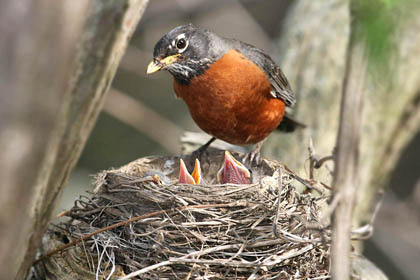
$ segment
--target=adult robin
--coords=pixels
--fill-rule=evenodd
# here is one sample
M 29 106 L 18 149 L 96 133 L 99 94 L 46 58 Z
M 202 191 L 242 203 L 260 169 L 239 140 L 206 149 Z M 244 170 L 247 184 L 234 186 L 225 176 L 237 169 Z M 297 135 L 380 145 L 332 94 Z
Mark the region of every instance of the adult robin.
M 199 28 L 190 24 L 177 27 L 170 31 L 159 40 L 154 47 L 153 60 L 148 66 L 147 75 L 163 69 L 169 71 L 174 77 L 174 90 L 177 97 L 181 98 L 186 102 L 192 117 L 198 126 L 213 137 L 198 150 L 203 151 L 217 138 L 236 145 L 247 145 L 256 144 L 256 148 L 247 156 L 250 161 L 258 160 L 262 142 L 276 128 L 286 131 L 292 131 L 301 124 L 284 115 L 287 106 L 293 106 L 296 101 L 288 81 L 282 71 L 264 51 L 256 47 L 238 40 L 221 37 L 205 29 Z

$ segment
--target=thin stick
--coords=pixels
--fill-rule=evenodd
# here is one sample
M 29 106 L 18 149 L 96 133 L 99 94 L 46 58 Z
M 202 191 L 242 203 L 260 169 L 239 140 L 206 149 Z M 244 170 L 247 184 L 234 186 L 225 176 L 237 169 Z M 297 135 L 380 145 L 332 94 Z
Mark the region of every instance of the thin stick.
M 283 166 L 287 172 L 288 172 L 290 176 L 305 186 L 306 188 L 317 191 L 318 193 L 323 194 L 323 191 L 317 187 L 308 183 L 306 180 L 300 177 L 294 172 L 287 167 L 288 166 L 283 165 Z
M 270 257 L 263 261 L 262 265 L 267 266 L 272 266 L 280 263 L 287 259 L 289 259 L 300 255 L 313 249 L 313 244 L 309 244 L 299 249 L 292 249 L 281 254 L 283 255 Z M 271 258 L 274 260 L 269 261 L 270 259 Z
M 123 277 L 117 279 L 119 280 L 123 280 L 130 279 L 139 275 L 150 271 L 160 267 L 168 265 L 172 263 L 172 261 L 163 261 L 163 262 L 143 268 L 143 269 L 133 272 Z
M 149 213 L 139 216 L 134 217 L 130 219 L 105 227 L 83 236 L 82 237 L 51 251 L 37 259 L 33 264 L 34 265 L 45 259 L 50 257 L 55 254 L 75 245 L 82 241 L 105 231 L 114 229 L 128 224 L 134 222 L 144 219 L 174 211 L 181 211 L 189 209 L 195 209 L 216 208 L 231 207 L 236 206 L 240 206 L 241 202 L 238 201 L 234 203 L 218 204 L 199 205 L 183 206 L 170 210 L 162 210 Z
M 356 37 L 357 33 L 358 21 L 354 20 L 355 10 L 353 6 L 356 1 L 350 1 L 351 32 L 347 49 L 346 64 L 345 74 L 343 84 L 339 128 L 336 146 L 337 147 L 335 168 L 334 172 L 333 189 L 334 196 L 340 193 L 340 199 L 334 211 L 331 256 L 331 266 L 332 278 L 338 280 L 346 280 L 350 279 L 351 273 L 351 243 L 350 239 L 353 216 L 354 206 L 356 199 L 357 188 L 360 182 L 359 173 L 359 148 L 362 116 L 364 85 L 367 65 L 364 53 L 363 41 Z
M 280 195 L 282 187 L 282 168 L 280 168 L 278 172 L 279 173 L 278 184 L 278 190 L 277 207 L 275 217 L 273 223 L 273 232 L 274 236 L 278 238 L 279 237 L 277 227 L 278 222 L 279 218 L 280 210 Z
M 310 165 L 309 168 L 309 177 L 312 181 L 314 178 L 314 169 L 318 169 L 321 168 L 324 163 L 331 160 L 334 160 L 334 151 L 332 155 L 322 157 L 322 158 L 316 154 L 313 144 L 312 138 L 309 139 L 308 149 Z
M 359 228 L 352 231 L 352 240 L 365 240 L 370 238 L 373 234 L 374 229 L 373 225 L 375 221 L 376 217 L 383 202 L 384 197 L 384 193 L 385 192 L 381 191 L 379 193 L 380 197 L 378 201 L 374 207 L 373 212 L 370 219 L 370 222 L 363 226 Z M 357 237 L 353 236 L 355 235 L 359 235 Z

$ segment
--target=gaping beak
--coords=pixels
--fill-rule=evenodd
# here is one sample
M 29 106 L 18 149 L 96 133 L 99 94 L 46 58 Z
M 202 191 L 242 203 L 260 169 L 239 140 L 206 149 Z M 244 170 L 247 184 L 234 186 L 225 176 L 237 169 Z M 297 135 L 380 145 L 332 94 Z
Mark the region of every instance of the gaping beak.
M 196 184 L 200 184 L 202 176 L 200 163 L 198 159 L 196 159 L 194 169 L 192 173 L 192 176 Z
M 197 158 L 196 160 L 194 169 L 191 176 L 187 169 L 183 160 L 181 158 L 180 160 L 180 165 L 179 178 L 178 182 L 182 184 L 199 184 L 201 181 L 202 176 L 201 174 L 201 170 L 200 163 Z
M 218 171 L 217 176 L 219 183 L 224 184 L 230 183 L 231 184 L 247 184 L 251 183 L 251 174 L 249 170 L 241 163 L 234 158 L 228 151 L 225 151 L 225 159 L 222 168 Z
M 151 74 L 156 72 L 160 70 L 164 67 L 173 63 L 177 61 L 180 54 L 176 54 L 164 58 L 160 60 L 158 59 L 154 60 L 150 62 L 147 68 L 147 74 Z

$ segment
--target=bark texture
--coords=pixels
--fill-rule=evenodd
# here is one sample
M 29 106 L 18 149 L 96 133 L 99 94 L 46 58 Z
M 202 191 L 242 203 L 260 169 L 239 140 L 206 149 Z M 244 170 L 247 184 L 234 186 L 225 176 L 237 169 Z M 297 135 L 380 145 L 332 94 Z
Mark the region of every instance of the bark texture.
M 80 33 L 84 18 L 84 11 L 89 3 L 80 1 L 72 4 L 67 1 L 50 1 L 46 0 L 36 1 L 26 0 L 22 1 L 0 1 L 0 71 L 0 147 L 2 151 L 0 163 L 0 176 L 2 180 L 0 191 L 0 262 L 3 268 L 0 279 L 22 279 L 27 270 L 43 231 L 37 231 L 40 224 L 37 218 L 44 215 L 36 205 L 34 197 L 38 191 L 48 191 L 38 183 L 48 175 L 41 163 L 51 147 L 57 122 L 57 115 L 65 87 L 70 75 L 70 64 L 75 51 L 77 37 Z M 26 255 L 27 250 L 31 255 Z
M 343 85 L 343 90 L 340 109 L 339 128 L 336 142 L 335 165 L 333 184 L 333 198 L 338 201 L 334 212 L 331 257 L 332 265 L 331 269 L 333 279 L 344 280 L 350 279 L 351 273 L 351 236 L 353 215 L 356 196 L 359 189 L 360 176 L 359 163 L 360 132 L 363 109 L 364 85 L 365 86 L 367 62 L 364 50 L 364 42 L 358 36 L 357 22 L 352 20 L 350 35 L 346 58 L 346 67 Z
M 340 0 L 316 1 L 296 0 L 288 15 L 279 44 L 278 62 L 289 79 L 299 101 L 294 112 L 297 119 L 307 124 L 308 128 L 297 133 L 286 136 L 278 135 L 270 138 L 265 151 L 269 154 L 278 156 L 281 160 L 294 168 L 301 169 L 301 175 L 308 175 L 308 168 L 301 168 L 303 163 L 308 159 L 307 149 L 309 138 L 313 139 L 314 146 L 317 154 L 321 156 L 331 155 L 334 149 L 337 136 L 341 93 L 344 74 L 347 44 L 350 34 L 349 2 Z M 420 129 L 419 117 L 420 113 L 420 76 L 417 70 L 420 66 L 420 37 L 415 35 L 420 33 L 420 18 L 415 16 L 407 16 L 404 23 L 399 27 L 395 39 L 396 51 L 390 59 L 392 73 L 390 77 L 379 79 L 370 71 L 367 72 L 365 83 L 364 109 L 362 117 L 359 169 L 360 173 L 360 185 L 356 201 L 355 226 L 369 221 L 372 202 L 378 190 L 386 186 L 388 178 L 404 148 Z M 327 169 L 316 171 L 315 178 L 323 182 L 333 181 Z M 327 163 L 332 170 L 334 165 Z M 419 8 L 414 5 L 412 10 Z
M 139 20 L 147 4 L 148 0 L 100 1 L 3 1 L 0 5 L 0 26 L 2 34 L 6 34 L 0 41 L 1 58 L 0 69 L 0 76 L 2 88 L 0 118 L 0 146 L 5 153 L 0 162 L 0 175 L 3 179 L 0 198 L 0 263 L 9 269 L 3 271 L 1 279 L 24 279 L 31 264 L 55 205 L 72 170 L 101 109 L 107 92 L 127 43 Z
M 316 153 L 323 156 L 332 154 L 335 144 L 338 128 L 340 101 L 349 33 L 349 12 L 347 2 L 338 0 L 316 1 L 302 1 L 295 1 L 286 18 L 278 49 L 278 62 L 289 80 L 296 95 L 298 101 L 293 111 L 296 118 L 306 124 L 308 128 L 289 134 L 281 134 L 270 136 L 265 147 L 266 152 L 273 155 L 280 154 L 281 160 L 302 173 L 308 175 L 308 170 L 303 168 L 303 164 L 308 158 L 307 146 L 312 137 Z M 332 177 L 323 169 L 316 172 L 316 178 L 323 181 L 329 181 Z

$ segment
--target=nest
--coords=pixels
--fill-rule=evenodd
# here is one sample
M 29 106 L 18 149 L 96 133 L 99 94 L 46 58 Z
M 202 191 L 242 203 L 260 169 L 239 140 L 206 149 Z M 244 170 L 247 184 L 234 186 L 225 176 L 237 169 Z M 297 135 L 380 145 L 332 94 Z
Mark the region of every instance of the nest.
M 72 246 L 44 259 L 36 265 L 36 274 L 46 278 L 72 279 L 79 278 L 121 279 L 305 279 L 329 279 L 330 230 L 322 229 L 320 222 L 320 209 L 326 198 L 299 193 L 295 189 L 296 177 L 278 162 L 264 160 L 260 168 L 252 168 L 254 183 L 247 185 L 214 185 L 215 174 L 222 161 L 222 152 L 214 152 L 201 163 L 207 184 L 199 185 L 182 185 L 175 183 L 178 170 L 178 158 L 143 158 L 118 170 L 107 171 L 98 175 L 94 195 L 84 196 L 76 201 L 74 207 L 64 214 L 71 219 L 51 227 L 44 240 L 43 253 L 59 248 L 67 243 Z

